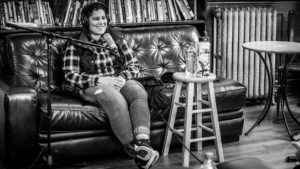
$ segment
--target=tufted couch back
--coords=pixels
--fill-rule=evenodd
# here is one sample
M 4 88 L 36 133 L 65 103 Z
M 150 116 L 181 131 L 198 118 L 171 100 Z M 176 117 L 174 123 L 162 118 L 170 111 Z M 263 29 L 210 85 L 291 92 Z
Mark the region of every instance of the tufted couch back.
M 153 76 L 158 78 L 166 72 L 173 72 L 179 70 L 185 61 L 183 51 L 188 47 L 189 43 L 198 41 L 199 34 L 196 28 L 190 25 L 180 25 L 178 26 L 159 26 L 149 27 L 127 28 L 120 28 L 120 31 L 125 34 L 125 38 L 134 55 L 138 58 L 141 66 L 141 76 Z M 13 75 L 13 80 L 15 84 L 20 84 L 33 87 L 38 90 L 45 90 L 47 85 L 47 52 L 46 37 L 36 33 L 28 33 L 24 34 L 13 34 L 6 37 L 4 43 L 6 49 L 2 59 L 5 70 L 11 70 L 7 73 Z M 52 60 L 51 64 L 52 68 L 51 77 L 51 86 L 52 90 L 59 90 L 63 80 L 62 63 L 62 59 L 66 40 L 54 39 L 51 48 L 51 55 Z
M 172 72 L 177 71 L 181 68 L 184 63 L 185 58 L 183 53 L 190 43 L 198 41 L 199 34 L 197 30 L 194 26 L 186 25 L 181 25 L 179 26 L 171 26 L 151 27 L 131 28 L 123 29 L 122 31 L 125 35 L 127 41 L 134 54 L 138 59 L 142 68 L 141 67 L 141 72 L 143 76 L 153 76 L 158 78 L 166 72 Z

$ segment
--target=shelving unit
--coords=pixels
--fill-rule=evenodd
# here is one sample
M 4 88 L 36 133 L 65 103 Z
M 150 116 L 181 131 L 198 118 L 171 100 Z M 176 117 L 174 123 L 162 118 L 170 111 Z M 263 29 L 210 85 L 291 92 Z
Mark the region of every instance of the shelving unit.
M 15 0 L 5 0 L 0 2 L 0 28 L 3 29 L 8 29 L 10 28 L 5 25 L 6 21 L 18 23 L 33 23 L 37 25 L 54 25 L 54 21 L 52 9 L 50 5 L 49 0 L 21 0 L 23 1 Z
M 196 25 L 199 30 L 203 28 L 205 24 L 206 4 L 206 0 L 187 0 L 187 1 L 195 16 L 192 19 L 188 20 L 173 21 L 169 20 L 157 21 L 129 22 L 117 23 L 111 23 L 112 26 L 123 27 L 135 27 L 146 26 L 169 25 L 185 25 L 187 24 L 192 25 Z M 69 0 L 18 0 L 20 2 L 26 2 L 45 1 L 49 2 L 49 4 L 53 13 L 53 17 L 54 21 L 62 20 L 65 13 L 67 9 Z M 41 25 L 37 27 L 37 29 L 55 32 L 74 31 L 79 31 L 81 28 L 80 24 L 75 25 L 71 25 L 57 26 L 63 24 L 53 24 L 51 25 Z M 0 29 L 0 36 L 2 37 L 8 34 L 20 33 L 27 32 L 23 30 L 11 29 L 8 30 Z M 111 2 L 110 0 L 87 0 L 90 1 L 100 1 L 106 3 L 108 7 Z M 140 1 L 153 2 L 155 3 L 162 0 L 137 0 Z M 17 0 L 5 0 L 0 2 L 0 3 L 17 1 Z M 85 0 L 72 0 L 72 2 L 79 1 L 82 5 Z M 0 18 L 3 17 L 4 12 L 0 13 Z M 114 0 L 123 2 L 128 0 Z M 3 11 L 0 4 L 0 11 Z M 175 2 L 178 0 L 172 0 Z M 130 0 L 133 1 L 138 1 L 136 0 Z

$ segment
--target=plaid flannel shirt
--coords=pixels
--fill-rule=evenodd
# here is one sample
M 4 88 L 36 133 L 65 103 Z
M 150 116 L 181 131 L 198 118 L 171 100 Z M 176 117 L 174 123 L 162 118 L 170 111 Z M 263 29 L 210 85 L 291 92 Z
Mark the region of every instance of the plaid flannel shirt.
M 96 86 L 99 79 L 99 77 L 108 76 L 121 76 L 126 79 L 130 79 L 139 76 L 139 67 L 138 63 L 137 58 L 133 56 L 125 40 L 121 40 L 118 44 L 120 50 L 116 49 L 114 50 L 117 55 L 118 56 L 114 56 L 108 49 L 103 48 L 99 48 L 77 44 L 71 43 L 67 46 L 63 60 L 63 70 L 65 74 L 65 81 L 72 86 L 78 87 L 81 89 L 85 89 L 89 87 Z M 82 71 L 82 66 L 85 66 L 79 63 L 83 56 L 80 56 L 79 49 L 80 47 L 84 50 L 90 50 L 92 53 L 93 59 L 92 63 L 94 67 L 95 71 L 91 73 Z M 89 38 L 91 43 L 95 43 L 102 46 L 108 46 L 108 45 L 102 36 L 99 41 L 94 40 Z

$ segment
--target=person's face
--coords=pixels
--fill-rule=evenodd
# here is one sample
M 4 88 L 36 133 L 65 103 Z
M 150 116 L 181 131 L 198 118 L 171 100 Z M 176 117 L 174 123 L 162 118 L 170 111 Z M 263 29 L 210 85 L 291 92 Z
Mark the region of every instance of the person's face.
M 98 9 L 100 10 L 93 11 L 91 16 L 90 16 L 88 20 L 89 24 L 89 28 L 92 38 L 98 40 L 102 34 L 104 34 L 105 31 L 107 27 L 107 21 L 108 23 L 104 10 L 102 9 Z

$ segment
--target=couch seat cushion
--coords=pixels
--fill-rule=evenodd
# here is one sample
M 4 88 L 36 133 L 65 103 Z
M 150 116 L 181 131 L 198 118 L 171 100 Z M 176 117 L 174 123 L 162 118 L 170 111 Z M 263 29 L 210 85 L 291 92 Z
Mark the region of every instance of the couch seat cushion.
M 51 104 L 52 114 L 51 127 L 52 131 L 57 132 L 81 131 L 88 130 L 92 130 L 109 129 L 109 125 L 107 117 L 101 109 L 82 100 L 74 97 L 52 94 L 51 97 Z M 41 114 L 41 131 L 46 130 L 48 125 L 47 116 L 47 93 L 43 93 L 39 95 L 39 100 L 41 105 L 39 111 Z
M 52 128 L 51 126 L 53 132 L 63 132 L 78 131 L 110 129 L 109 124 L 107 117 L 103 111 L 99 107 L 95 106 L 76 98 L 68 96 L 59 95 L 51 94 L 52 102 L 51 106 L 52 112 Z M 223 120 L 235 118 L 239 118 L 243 115 L 240 113 L 234 113 L 232 114 L 231 110 L 237 110 L 241 109 L 244 105 L 244 101 L 246 92 L 245 86 L 233 80 L 221 78 L 217 78 L 214 82 L 215 93 L 218 111 L 220 120 Z M 41 118 L 41 129 L 42 131 L 47 129 L 47 93 L 43 93 L 39 95 L 39 100 L 41 105 L 39 110 L 42 115 Z M 151 109 L 151 122 L 163 121 L 161 114 L 168 118 L 170 104 L 168 104 L 167 109 L 163 110 L 159 110 Z M 160 86 L 159 90 L 154 90 L 150 91 L 149 96 L 151 97 L 156 94 L 151 92 L 159 92 L 164 95 L 169 101 L 164 100 L 164 104 L 170 103 L 172 96 L 173 92 L 173 88 L 168 87 L 164 88 Z M 183 110 L 179 109 L 178 118 L 183 118 L 184 116 Z M 207 96 L 206 89 L 206 85 L 203 88 L 203 94 L 205 100 Z M 204 116 L 203 122 L 210 120 Z M 162 102 L 160 100 L 156 102 Z
M 242 84 L 234 80 L 217 77 L 217 78 L 214 82 L 214 88 L 217 107 L 218 112 L 224 112 L 232 110 L 236 110 L 240 109 L 244 107 L 246 92 L 246 87 Z M 160 90 L 161 94 L 162 93 L 169 98 L 169 103 L 172 98 L 173 90 L 173 88 L 165 88 Z M 207 100 L 207 84 L 202 85 L 202 91 L 203 99 Z M 185 92 L 182 92 L 182 97 L 185 97 Z M 183 88 L 185 87 L 184 85 Z

